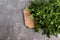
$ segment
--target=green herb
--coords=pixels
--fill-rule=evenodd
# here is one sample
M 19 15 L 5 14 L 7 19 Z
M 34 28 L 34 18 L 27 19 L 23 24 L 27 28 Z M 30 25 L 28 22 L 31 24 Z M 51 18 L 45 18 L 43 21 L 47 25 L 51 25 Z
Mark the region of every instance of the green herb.
M 35 19 L 34 20 L 35 22 L 34 21 L 35 27 L 34 28 L 35 32 L 38 32 L 41 28 L 43 30 L 43 34 L 46 34 L 49 38 L 51 34 L 52 35 L 58 36 L 56 35 L 60 33 L 60 1 L 58 0 L 51 0 L 47 1 L 43 0 L 45 1 L 41 0 L 33 0 L 35 1 L 31 1 L 30 4 L 31 4 L 28 8 L 30 9 L 31 13 L 31 15 L 34 15 L 30 17 Z

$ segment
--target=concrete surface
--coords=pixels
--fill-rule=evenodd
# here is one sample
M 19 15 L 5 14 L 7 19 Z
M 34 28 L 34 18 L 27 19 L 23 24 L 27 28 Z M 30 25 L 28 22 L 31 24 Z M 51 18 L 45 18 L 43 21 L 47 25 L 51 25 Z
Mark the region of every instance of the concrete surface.
M 50 37 L 52 38 L 47 38 L 46 35 L 41 35 L 42 31 L 42 29 L 40 32 L 36 33 L 32 30 L 34 29 L 29 29 L 24 26 L 23 15 L 22 11 L 27 5 L 28 7 L 28 0 L 0 0 L 0 40 L 60 40 L 59 36 L 58 38 L 57 38 L 53 36 Z

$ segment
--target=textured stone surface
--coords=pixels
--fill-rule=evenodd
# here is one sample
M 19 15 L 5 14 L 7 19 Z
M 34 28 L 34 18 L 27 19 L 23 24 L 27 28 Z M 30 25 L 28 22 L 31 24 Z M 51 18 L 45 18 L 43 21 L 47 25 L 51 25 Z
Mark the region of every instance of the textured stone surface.
M 60 40 L 60 38 L 57 38 L 53 36 L 50 37 L 52 38 L 47 38 L 46 35 L 41 35 L 42 31 L 41 31 L 37 33 L 36 33 L 31 29 L 29 29 L 24 26 L 23 15 L 22 11 L 27 5 L 28 7 L 28 0 L 0 0 L 0 40 Z

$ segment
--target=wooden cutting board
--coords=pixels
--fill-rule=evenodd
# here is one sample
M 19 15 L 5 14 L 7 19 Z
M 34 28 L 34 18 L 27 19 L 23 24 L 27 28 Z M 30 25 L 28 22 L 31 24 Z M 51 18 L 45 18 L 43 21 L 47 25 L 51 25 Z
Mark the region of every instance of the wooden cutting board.
M 31 14 L 29 10 L 26 10 L 27 8 L 23 10 L 24 18 L 25 26 L 27 26 L 29 28 L 34 28 L 34 19 L 28 17 L 31 15 Z

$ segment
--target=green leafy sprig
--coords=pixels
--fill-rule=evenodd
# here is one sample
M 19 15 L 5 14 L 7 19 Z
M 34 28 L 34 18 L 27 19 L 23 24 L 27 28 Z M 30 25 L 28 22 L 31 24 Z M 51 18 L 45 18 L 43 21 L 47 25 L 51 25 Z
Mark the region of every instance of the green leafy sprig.
M 60 33 L 60 1 L 58 0 L 51 0 L 47 1 L 43 0 L 45 1 L 41 0 L 33 0 L 35 1 L 31 1 L 30 4 L 31 4 L 28 8 L 30 9 L 31 13 L 32 16 L 30 17 L 34 18 L 34 22 L 35 26 L 34 28 L 35 32 L 38 32 L 41 28 L 43 30 L 43 34 L 46 34 L 49 38 L 51 34 L 52 35 L 58 36 L 56 35 Z

